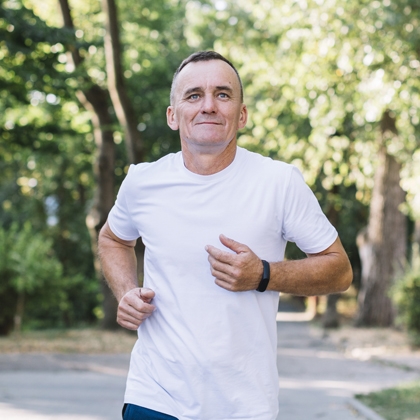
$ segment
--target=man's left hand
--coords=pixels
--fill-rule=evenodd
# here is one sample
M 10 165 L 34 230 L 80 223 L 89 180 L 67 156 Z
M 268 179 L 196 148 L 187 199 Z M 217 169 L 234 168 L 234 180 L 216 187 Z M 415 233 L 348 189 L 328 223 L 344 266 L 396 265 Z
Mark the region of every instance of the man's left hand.
M 228 238 L 220 234 L 219 238 L 222 244 L 233 251 L 234 253 L 226 252 L 208 244 L 205 248 L 209 255 L 208 258 L 211 268 L 211 272 L 215 279 L 215 283 L 219 286 L 227 290 L 236 292 L 240 291 L 255 290 L 258 286 L 262 277 L 263 271 L 263 265 L 259 257 L 247 246 Z

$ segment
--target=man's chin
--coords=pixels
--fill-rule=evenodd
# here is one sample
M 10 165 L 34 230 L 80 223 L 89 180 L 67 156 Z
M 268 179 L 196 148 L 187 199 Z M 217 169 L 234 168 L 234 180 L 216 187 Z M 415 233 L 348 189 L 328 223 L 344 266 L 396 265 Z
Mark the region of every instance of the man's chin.
M 202 138 L 194 140 L 190 143 L 192 143 L 199 147 L 203 147 L 216 148 L 222 147 L 223 148 L 228 146 L 231 142 L 232 141 L 225 138 L 215 138 L 211 137 L 209 138 Z

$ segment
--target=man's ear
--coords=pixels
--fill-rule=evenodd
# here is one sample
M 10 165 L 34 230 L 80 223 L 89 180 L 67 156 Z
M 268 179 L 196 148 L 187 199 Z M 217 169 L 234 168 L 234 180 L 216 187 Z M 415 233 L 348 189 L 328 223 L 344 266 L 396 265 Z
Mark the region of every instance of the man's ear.
M 173 106 L 169 106 L 167 109 L 166 115 L 167 117 L 167 123 L 170 128 L 175 131 L 179 129 L 179 126 L 176 120 L 174 109 L 174 107 Z
M 242 104 L 241 107 L 241 111 L 238 123 L 238 130 L 243 128 L 246 126 L 248 115 L 248 113 L 246 105 Z

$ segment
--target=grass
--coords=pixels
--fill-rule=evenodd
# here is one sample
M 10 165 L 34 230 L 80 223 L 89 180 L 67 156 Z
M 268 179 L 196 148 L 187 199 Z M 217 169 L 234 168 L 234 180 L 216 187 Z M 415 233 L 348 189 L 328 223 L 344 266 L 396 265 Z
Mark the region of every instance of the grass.
M 80 353 L 91 354 L 106 353 L 110 354 L 121 353 L 130 353 L 137 337 L 135 333 L 123 330 L 111 331 L 107 331 L 91 328 L 85 329 L 81 329 L 26 331 L 19 334 L 14 334 L 4 337 L 0 337 L 0 353 Z
M 364 395 L 356 395 L 356 398 L 366 405 L 374 410 L 386 420 L 420 420 L 420 381 L 416 381 L 408 384 Z

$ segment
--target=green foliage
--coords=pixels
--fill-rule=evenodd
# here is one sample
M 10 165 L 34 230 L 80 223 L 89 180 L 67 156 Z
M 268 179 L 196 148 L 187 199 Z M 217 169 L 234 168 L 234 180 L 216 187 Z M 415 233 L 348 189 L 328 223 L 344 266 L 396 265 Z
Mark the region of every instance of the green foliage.
M 17 307 L 18 296 L 25 298 L 25 306 L 23 324 L 29 326 L 69 325 L 80 319 L 80 314 L 76 313 L 80 310 L 84 321 L 88 319 L 86 306 L 92 306 L 86 291 L 86 280 L 82 275 L 64 276 L 63 266 L 54 251 L 53 241 L 32 228 L 29 222 L 26 222 L 21 229 L 15 222 L 8 230 L 0 228 L 0 276 L 2 280 L 0 287 L 0 334 L 8 333 L 13 324 L 13 318 L 22 308 Z M 74 305 L 73 298 L 80 299 L 79 292 L 84 292 L 86 301 Z M 89 294 L 97 293 L 96 286 Z
M 244 82 L 245 100 L 251 117 L 239 138 L 240 145 L 298 166 L 338 230 L 353 263 L 357 263 L 356 233 L 365 223 L 376 164 L 377 134 L 383 110 L 390 109 L 396 116 L 400 137 L 387 143 L 388 150 L 403 163 L 403 186 L 408 191 L 405 211 L 413 217 L 420 217 L 420 85 L 419 30 L 420 10 L 417 0 L 347 0 L 291 0 L 185 1 L 122 0 L 117 2 L 121 33 L 125 82 L 136 113 L 145 148 L 146 160 L 154 160 L 167 153 L 179 150 L 179 134 L 167 128 L 165 115 L 173 72 L 183 58 L 198 49 L 215 49 L 233 60 Z M 54 250 L 54 257 L 61 265 L 62 279 L 52 287 L 35 286 L 51 280 L 26 276 L 24 270 L 39 270 L 33 258 L 37 251 L 16 240 L 22 248 L 6 260 L 8 265 L 26 253 L 34 266 L 21 262 L 21 273 L 0 286 L 0 308 L 15 308 L 17 292 L 23 288 L 27 294 L 26 310 L 37 325 L 72 323 L 94 319 L 92 313 L 98 302 L 98 286 L 94 277 L 93 258 L 85 218 L 93 199 L 94 181 L 92 166 L 96 149 L 93 139 L 91 117 L 78 102 L 76 92 L 87 84 L 85 73 L 99 86 L 106 87 L 107 78 L 103 45 L 104 17 L 98 0 L 75 0 L 71 2 L 75 30 L 63 29 L 57 0 L 6 0 L 0 3 L 0 224 L 0 252 L 6 241 L 6 233 L 30 220 L 33 228 Z M 113 128 L 117 152 L 115 174 L 117 188 L 126 173 L 124 135 L 115 118 Z M 77 45 L 82 59 L 80 71 L 72 67 L 68 54 Z M 1 252 L 0 261 L 4 277 L 13 275 Z M 288 247 L 288 257 L 298 256 L 293 247 Z M 25 227 L 14 235 L 26 235 Z
M 396 118 L 399 136 L 387 139 L 387 150 L 402 163 L 402 186 L 407 192 L 407 201 L 401 209 L 413 219 L 420 217 L 420 52 L 420 8 L 417 0 L 356 1 L 352 0 L 240 0 L 235 2 L 221 1 L 189 2 L 186 12 L 190 24 L 187 29 L 189 43 L 198 49 L 207 48 L 215 49 L 230 58 L 236 65 L 244 83 L 245 99 L 250 115 L 248 123 L 238 138 L 239 144 L 247 148 L 296 165 L 303 173 L 329 218 L 337 228 L 353 265 L 357 285 L 360 272 L 360 263 L 355 236 L 366 224 L 377 162 L 378 141 L 381 117 L 386 110 L 391 110 Z M 293 247 L 287 247 L 287 255 L 291 258 L 298 257 Z
M 407 211 L 417 215 L 414 198 L 419 191 L 418 174 L 413 177 L 418 160 L 412 161 L 413 152 L 420 144 L 420 113 L 420 64 L 418 51 L 420 8 L 415 0 L 353 1 L 286 0 L 280 3 L 273 0 L 243 0 L 236 2 L 190 2 L 187 9 L 191 35 L 189 39 L 198 48 L 213 48 L 230 57 L 237 65 L 245 86 L 245 96 L 251 117 L 239 140 L 240 144 L 268 155 L 293 163 L 301 169 L 310 185 L 314 185 L 316 179 L 322 177 L 322 187 L 328 191 L 339 185 L 346 187 L 356 186 L 356 199 L 368 206 L 376 162 L 377 134 L 383 112 L 388 108 L 396 114 L 400 137 L 387 143 L 388 151 L 404 163 L 404 186 L 409 193 Z
M 58 58 L 63 49 L 63 44 L 68 43 L 72 34 L 68 30 L 50 27 L 29 9 L 23 6 L 22 2 L 9 0 L 4 2 L 0 5 L 0 57 L 2 64 L 0 71 L 0 97 L 3 104 L 13 105 L 17 102 L 29 104 L 32 95 L 36 92 L 42 92 L 62 96 L 66 95 L 67 90 L 64 79 L 57 70 Z
M 101 298 L 94 271 L 90 237 L 84 220 L 93 200 L 94 180 L 92 164 L 95 158 L 96 146 L 93 140 L 91 116 L 78 102 L 75 92 L 86 85 L 85 71 L 96 84 L 106 87 L 106 75 L 103 45 L 103 14 L 97 1 L 71 1 L 75 30 L 63 29 L 57 0 L 7 0 L 0 4 L 0 58 L 2 62 L 0 73 L 0 170 L 0 226 L 9 231 L 15 225 L 22 226 L 29 219 L 34 229 L 50 243 L 62 267 L 62 279 L 54 288 L 32 287 L 36 277 L 26 276 L 25 270 L 31 270 L 31 266 L 21 265 L 21 276 L 7 283 L 10 293 L 0 294 L 0 307 L 10 307 L 7 312 L 12 315 L 16 309 L 16 299 L 5 300 L 8 294 L 16 296 L 16 286 L 29 288 L 30 298 L 26 299 L 24 325 L 42 326 L 72 325 L 96 320 L 97 307 Z M 142 5 L 129 0 L 119 3 L 125 68 L 126 83 L 138 116 L 139 128 L 144 138 L 147 160 L 153 160 L 168 152 L 180 149 L 178 135 L 167 127 L 165 115 L 172 75 L 180 60 L 191 51 L 183 38 L 183 3 L 145 1 Z M 126 160 L 122 132 L 115 121 L 114 134 L 117 153 L 115 174 L 117 187 L 126 173 Z M 66 53 L 78 46 L 83 60 L 80 71 L 73 69 Z
M 62 277 L 63 273 L 63 268 L 59 261 L 54 256 L 52 247 L 53 243 L 40 234 L 34 233 L 29 222 L 26 222 L 19 232 L 16 225 L 12 226 L 9 233 L 10 248 L 6 254 L 6 266 L 11 273 L 10 283 L 17 293 L 31 293 L 35 290 L 53 284 L 57 284 Z
M 402 278 L 398 279 L 391 291 L 391 295 L 398 308 L 399 320 L 413 335 L 414 344 L 420 346 L 420 286 L 420 266 L 414 266 L 409 269 Z
M 166 121 L 166 109 L 169 104 L 169 95 L 173 74 L 183 58 L 194 51 L 187 43 L 184 33 L 187 23 L 185 19 L 185 7 L 186 1 L 177 1 L 167 0 L 159 2 L 148 0 L 137 2 L 130 0 L 119 1 L 120 18 L 124 47 L 124 64 L 126 81 L 131 99 L 138 115 L 139 130 L 141 131 L 146 150 L 146 160 L 153 161 L 168 153 L 175 152 L 180 149 L 179 134 L 168 127 Z
M 410 271 L 402 279 L 398 281 L 394 291 L 395 295 L 395 299 L 402 317 L 407 328 L 420 334 L 420 304 L 419 306 L 420 298 L 420 272 Z
M 74 44 L 74 32 L 48 25 L 31 9 L 18 0 L 3 2 L 0 7 L 0 54 L 2 61 L 0 72 L 0 84 L 3 88 L 0 94 L 0 218 L 0 224 L 5 231 L 17 234 L 14 255 L 9 254 L 8 261 L 15 261 L 14 265 L 19 268 L 21 274 L 14 272 L 13 279 L 3 284 L 4 289 L 0 295 L 0 306 L 9 314 L 7 324 L 11 326 L 17 303 L 16 298 L 18 291 L 24 289 L 26 294 L 24 326 L 50 326 L 69 325 L 96 320 L 92 310 L 99 304 L 98 287 L 94 272 L 90 239 L 85 223 L 86 214 L 92 198 L 94 146 L 90 116 L 77 102 L 75 91 L 77 87 L 77 74 L 68 75 L 62 62 L 65 57 L 65 47 Z M 49 244 L 54 251 L 54 261 L 60 265 L 61 274 L 42 280 L 42 276 L 32 274 L 43 267 L 29 265 L 38 263 L 36 258 L 29 258 L 42 248 L 41 243 Z M 32 248 L 26 248 L 24 230 L 18 236 L 17 226 L 23 227 L 29 219 L 40 244 L 31 241 Z M 20 262 L 21 257 L 26 253 L 29 257 Z M 49 287 L 39 286 L 46 281 Z M 56 273 L 55 269 L 51 266 L 49 270 Z M 40 265 L 46 262 L 38 260 Z M 18 243 L 23 248 L 17 249 Z
M 18 225 L 14 224 L 8 231 L 0 228 L 0 242 L 1 252 L 0 275 L 2 279 L 0 291 L 0 300 L 7 303 L 9 299 L 15 304 L 19 295 L 31 294 L 42 288 L 56 288 L 62 278 L 62 267 L 52 252 L 52 242 L 47 240 L 41 235 L 35 233 L 28 222 L 24 226 L 22 230 L 19 230 Z M 16 306 L 12 305 L 2 305 L 0 316 L 0 333 L 7 333 L 12 326 L 11 322 L 17 310 Z

